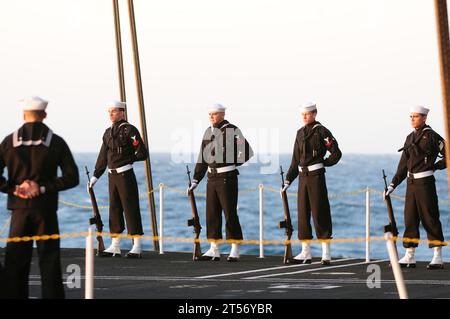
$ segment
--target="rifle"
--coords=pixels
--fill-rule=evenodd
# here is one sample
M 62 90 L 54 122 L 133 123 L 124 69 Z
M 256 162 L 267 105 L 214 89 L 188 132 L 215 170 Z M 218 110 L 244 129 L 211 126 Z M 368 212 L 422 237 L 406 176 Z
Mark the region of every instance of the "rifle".
M 284 214 L 284 220 L 279 222 L 279 228 L 285 228 L 286 239 L 284 257 L 282 262 L 287 265 L 292 258 L 292 249 L 290 241 L 293 231 L 291 220 L 289 206 L 286 191 L 281 192 L 281 196 L 283 204 Z M 281 187 L 284 187 L 284 173 L 281 165 L 280 167 L 281 182 Z
M 192 213 L 192 218 L 187 220 L 187 227 L 193 226 L 193 230 L 195 234 L 194 241 L 193 261 L 197 261 L 201 259 L 201 248 L 199 240 L 200 235 L 202 227 L 201 228 L 200 220 L 198 214 L 196 202 L 195 197 L 193 191 L 189 191 L 188 194 L 190 201 Z M 191 186 L 191 182 L 190 171 L 188 166 L 186 166 L 189 184 L 188 182 L 189 187 Z
M 90 226 L 91 225 L 95 224 L 97 233 L 101 233 L 103 230 L 103 224 L 96 200 L 95 194 L 92 187 L 88 187 L 88 191 L 89 193 L 93 211 L 94 216 L 89 219 Z M 97 248 L 97 256 L 101 254 L 105 249 L 105 248 L 102 236 L 98 234 L 96 237 L 98 243 Z M 90 177 L 89 172 L 87 166 L 85 166 L 86 173 L 88 178 L 88 184 L 90 181 Z
M 388 195 L 389 196 L 385 196 L 385 200 L 387 208 L 388 214 L 389 225 L 386 225 L 384 228 L 385 232 L 390 232 L 392 233 L 394 237 L 398 236 L 398 230 L 396 224 L 395 216 L 394 216 L 392 204 L 390 196 Z M 384 169 L 382 170 L 385 187 L 385 191 L 386 193 L 388 187 L 385 173 Z M 395 245 L 395 240 L 394 243 Z

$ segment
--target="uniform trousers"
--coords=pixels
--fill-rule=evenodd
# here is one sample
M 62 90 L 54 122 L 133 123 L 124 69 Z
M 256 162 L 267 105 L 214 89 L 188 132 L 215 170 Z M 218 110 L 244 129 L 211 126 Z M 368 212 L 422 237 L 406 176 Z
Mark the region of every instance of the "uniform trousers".
M 7 286 L 7 298 L 21 299 L 28 298 L 28 280 L 33 248 L 33 241 L 23 241 L 19 242 L 9 242 L 6 248 L 5 263 L 5 267 Z M 60 256 L 60 243 L 59 239 L 51 239 L 47 240 L 40 240 L 36 242 L 39 261 L 41 281 L 42 298 L 60 299 L 65 297 L 62 279 Z M 46 235 L 59 234 L 57 215 L 55 209 L 38 209 L 18 209 L 12 211 L 10 231 L 9 237 L 37 236 Z
M 109 173 L 109 196 L 110 200 L 109 217 L 109 225 L 111 233 L 122 233 L 125 229 L 125 219 L 128 232 L 129 235 L 143 235 L 143 230 L 140 211 L 138 187 L 135 175 L 133 169 L 131 169 L 121 173 Z
M 407 186 L 404 212 L 405 228 L 404 237 L 418 239 L 420 238 L 419 229 L 419 225 L 421 221 L 427 233 L 428 240 L 444 241 L 442 226 L 439 217 L 438 199 L 436 189 L 434 176 L 429 176 L 429 177 L 418 179 L 407 178 Z M 405 248 L 412 247 L 417 247 L 419 243 L 412 243 L 404 242 L 403 245 Z M 434 244 L 430 243 L 428 247 L 442 246 L 439 244 Z
M 232 239 L 239 240 L 243 239 L 242 231 L 237 212 L 238 194 L 238 178 L 236 172 L 228 172 L 230 173 L 212 174 L 208 174 L 206 208 L 207 238 L 210 239 L 222 239 L 222 210 L 224 214 L 225 218 L 226 239 Z
M 310 220 L 312 215 L 316 233 L 318 239 L 330 239 L 332 235 L 332 222 L 328 194 L 325 177 L 325 174 L 321 173 L 316 175 L 299 176 L 298 199 L 297 207 L 298 209 L 298 236 L 299 240 L 307 240 L 313 238 L 311 224 Z

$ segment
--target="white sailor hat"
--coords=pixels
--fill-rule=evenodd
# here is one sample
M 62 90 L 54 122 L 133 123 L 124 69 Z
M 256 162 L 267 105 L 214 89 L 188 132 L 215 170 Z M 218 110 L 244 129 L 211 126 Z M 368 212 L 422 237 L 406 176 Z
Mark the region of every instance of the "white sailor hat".
M 227 108 L 220 104 L 215 104 L 209 107 L 208 108 L 208 112 L 210 113 L 221 112 L 225 112 L 226 109 Z
M 118 108 L 125 109 L 126 107 L 126 102 L 123 102 L 115 100 L 113 101 L 111 101 L 106 104 L 107 109 L 114 108 Z
M 430 109 L 427 108 L 423 106 L 414 106 L 410 108 L 410 113 L 417 113 L 425 115 L 427 115 L 430 110 Z
M 23 109 L 23 111 L 44 111 L 48 105 L 48 101 L 45 100 L 37 96 L 31 96 L 20 100 L 19 102 Z
M 317 110 L 316 103 L 316 102 L 311 101 L 306 103 L 302 105 L 301 106 L 301 112 L 304 113 L 313 111 Z

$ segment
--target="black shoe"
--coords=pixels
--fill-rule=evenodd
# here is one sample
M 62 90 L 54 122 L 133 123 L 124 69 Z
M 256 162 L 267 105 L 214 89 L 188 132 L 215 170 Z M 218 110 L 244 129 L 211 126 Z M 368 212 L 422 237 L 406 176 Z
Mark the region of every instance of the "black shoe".
M 311 264 L 312 260 L 310 259 L 296 259 L 292 258 L 287 262 L 290 264 Z
M 140 253 L 134 253 L 128 252 L 125 257 L 129 259 L 142 259 L 142 254 Z
M 227 257 L 227 261 L 230 262 L 238 262 L 239 260 L 239 258 L 237 257 Z
M 401 263 L 399 264 L 401 268 L 416 268 L 416 264 L 414 263 L 407 264 Z
M 201 257 L 196 257 L 195 261 L 220 261 L 220 257 L 204 256 L 199 256 Z
M 99 257 L 113 257 L 117 258 L 121 257 L 121 254 L 117 254 L 109 252 L 103 251 L 104 252 L 100 252 L 96 255 Z
M 321 265 L 326 266 L 327 266 L 331 265 L 331 261 L 329 260 L 321 260 Z
M 429 264 L 428 266 L 427 264 L 427 269 L 432 270 L 444 269 L 444 264 Z

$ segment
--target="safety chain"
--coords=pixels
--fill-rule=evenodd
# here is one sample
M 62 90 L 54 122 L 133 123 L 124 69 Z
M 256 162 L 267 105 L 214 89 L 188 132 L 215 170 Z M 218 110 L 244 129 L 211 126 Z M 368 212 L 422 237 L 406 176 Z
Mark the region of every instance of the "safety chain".
M 295 240 L 262 240 L 264 241 L 256 240 L 214 240 L 217 243 L 236 243 L 250 245 L 258 245 L 262 243 L 266 245 L 284 245 L 289 243 L 294 244 L 298 244 L 303 242 L 308 243 L 353 243 L 371 241 L 386 241 L 384 237 L 379 236 L 377 237 L 365 237 L 349 238 L 327 239 Z M 168 237 L 131 235 L 103 232 L 96 232 L 95 236 L 109 237 L 128 238 L 128 239 L 139 238 L 153 242 L 162 239 L 167 242 L 177 242 L 190 243 L 194 242 L 205 243 L 210 242 L 213 240 L 204 239 L 197 239 L 177 237 Z M 0 242 L 15 242 L 40 241 L 68 238 L 86 237 L 90 234 L 87 232 L 79 232 L 75 233 L 58 234 L 35 236 L 30 236 L 6 238 L 0 238 Z M 396 242 L 396 240 L 408 243 L 426 243 L 432 245 L 446 246 L 450 244 L 450 242 L 412 238 L 393 237 L 392 240 Z
M 350 192 L 346 192 L 335 194 L 330 194 L 328 199 L 337 199 L 350 196 L 355 196 L 368 191 L 382 196 L 384 192 L 369 188 L 370 189 L 365 188 Z M 78 204 L 66 201 L 59 200 L 60 203 L 65 205 L 74 207 L 82 209 L 92 209 L 92 206 Z M 164 185 L 163 187 L 171 191 L 184 195 L 186 195 L 186 189 L 180 189 Z M 239 191 L 239 194 L 244 194 L 257 192 L 259 188 L 250 188 Z M 281 189 L 277 189 L 269 186 L 264 186 L 264 190 L 274 193 L 279 193 Z M 139 199 L 145 199 L 147 195 L 152 193 L 159 192 L 159 188 L 156 188 L 151 191 L 140 195 Z M 405 201 L 405 197 L 393 194 L 391 194 L 390 197 L 397 200 L 401 201 Z M 195 192 L 195 195 L 199 197 L 206 197 L 206 193 Z M 439 204 L 450 204 L 450 200 L 439 200 Z M 297 197 L 297 193 L 287 193 L 288 196 L 293 197 Z M 99 209 L 107 209 L 110 207 L 108 205 L 99 206 Z

